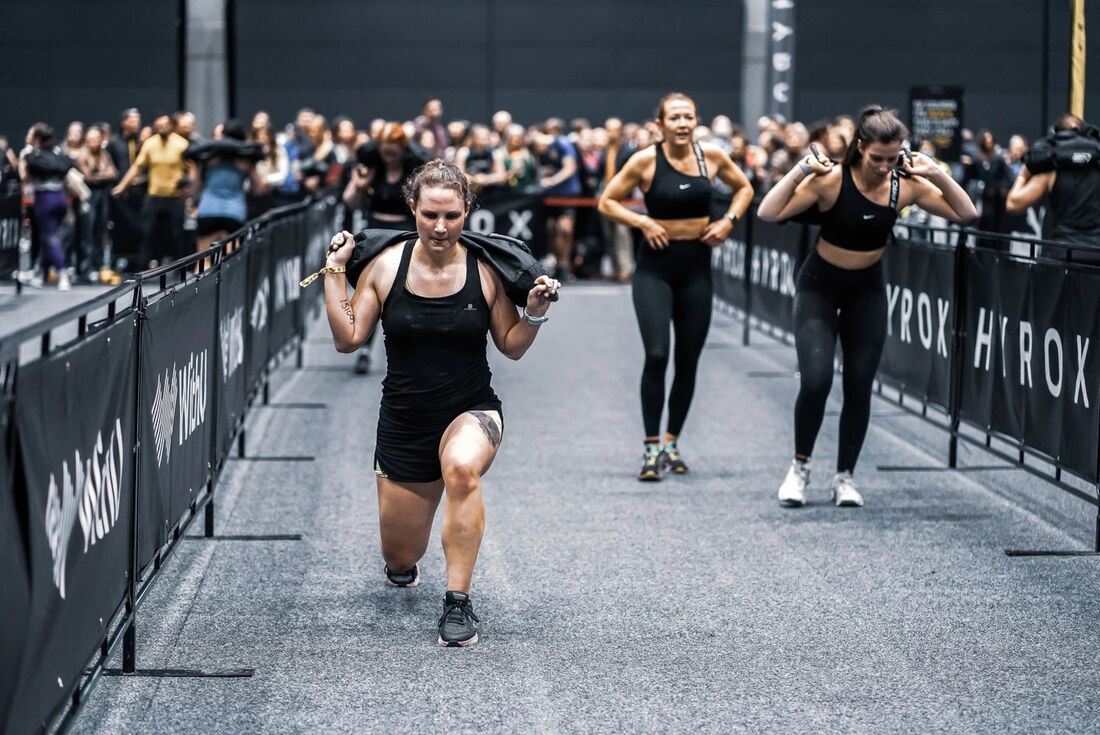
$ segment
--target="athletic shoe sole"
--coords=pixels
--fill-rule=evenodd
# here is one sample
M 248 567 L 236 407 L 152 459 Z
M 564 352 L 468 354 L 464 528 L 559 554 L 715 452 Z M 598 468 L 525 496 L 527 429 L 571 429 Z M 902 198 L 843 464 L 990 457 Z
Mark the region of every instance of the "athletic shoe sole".
M 855 502 L 857 501 L 839 501 L 834 493 L 833 497 L 833 501 L 837 507 L 863 507 L 863 501 Z
M 639 475 L 638 480 L 642 482 L 658 482 L 662 479 L 659 473 L 647 473 L 645 474 Z
M 781 499 L 778 501 L 781 507 L 795 508 L 796 507 L 803 507 L 805 504 L 805 500 L 801 501 L 792 499 Z
M 412 588 L 418 586 L 420 579 L 420 573 L 417 565 L 417 572 L 413 581 L 407 584 L 399 584 L 392 581 L 387 574 L 385 576 L 386 584 L 391 587 L 400 588 Z
M 469 647 L 478 643 L 478 635 L 475 633 L 473 637 L 464 641 L 446 641 L 441 637 L 438 638 L 438 645 L 445 647 Z

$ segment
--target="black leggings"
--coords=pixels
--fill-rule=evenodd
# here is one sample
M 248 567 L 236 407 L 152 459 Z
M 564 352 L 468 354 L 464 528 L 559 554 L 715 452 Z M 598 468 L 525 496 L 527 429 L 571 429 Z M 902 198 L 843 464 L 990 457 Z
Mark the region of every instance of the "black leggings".
M 667 433 L 679 436 L 693 396 L 698 361 L 706 339 L 712 312 L 711 249 L 700 241 L 672 241 L 666 249 L 658 251 L 642 243 L 633 280 L 633 300 L 645 352 L 645 361 L 641 379 L 641 399 L 644 427 L 647 437 L 658 437 L 665 398 L 665 376 L 670 353 L 670 320 L 675 333 L 674 376 L 668 402 L 669 412 Z
M 839 334 L 843 361 L 843 403 L 840 420 L 837 471 L 854 471 L 868 427 L 873 380 L 878 367 L 885 338 L 886 320 L 886 301 L 881 262 L 862 270 L 851 271 L 829 264 L 814 251 L 798 273 L 794 310 L 796 349 L 801 382 L 795 408 L 795 451 L 798 456 L 811 457 L 833 380 L 836 343 Z

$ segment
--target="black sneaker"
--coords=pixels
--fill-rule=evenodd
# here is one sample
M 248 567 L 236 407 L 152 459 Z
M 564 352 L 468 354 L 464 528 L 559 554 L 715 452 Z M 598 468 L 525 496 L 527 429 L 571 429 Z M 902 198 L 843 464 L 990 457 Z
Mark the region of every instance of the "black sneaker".
M 369 353 L 362 350 L 357 356 L 354 368 L 354 373 L 362 375 L 369 374 L 371 365 L 371 361 Z
M 449 647 L 468 647 L 477 643 L 478 639 L 476 623 L 480 621 L 474 612 L 470 598 L 466 593 L 448 590 L 445 594 L 443 614 L 439 621 L 439 645 Z
M 418 565 L 414 563 L 414 566 L 407 570 L 398 572 L 393 572 L 387 565 L 385 568 L 386 582 L 389 586 L 405 588 L 416 587 L 420 581 L 420 577 Z
M 643 460 L 643 464 L 638 476 L 639 481 L 648 482 L 661 481 L 660 455 L 659 453 L 647 451 L 644 456 Z
M 670 472 L 681 475 L 689 472 L 688 467 L 683 460 L 677 447 L 673 445 L 666 445 L 661 451 L 659 458 L 659 462 L 663 471 Z

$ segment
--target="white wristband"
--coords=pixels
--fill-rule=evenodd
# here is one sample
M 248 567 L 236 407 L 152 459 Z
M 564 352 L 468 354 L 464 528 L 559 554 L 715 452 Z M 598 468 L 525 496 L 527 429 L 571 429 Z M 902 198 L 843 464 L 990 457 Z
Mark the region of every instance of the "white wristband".
M 522 311 L 522 319 L 532 326 L 539 326 L 549 320 L 549 317 L 545 315 L 540 317 L 528 314 L 525 306 Z

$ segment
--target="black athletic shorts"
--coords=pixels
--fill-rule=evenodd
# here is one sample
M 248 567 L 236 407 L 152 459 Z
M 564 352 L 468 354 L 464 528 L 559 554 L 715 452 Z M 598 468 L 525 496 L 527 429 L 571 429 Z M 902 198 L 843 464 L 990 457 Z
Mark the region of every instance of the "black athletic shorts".
M 397 412 L 382 405 L 380 409 L 377 433 L 374 468 L 376 475 L 398 482 L 421 483 L 433 482 L 442 478 L 442 470 L 439 456 L 441 439 L 453 420 L 463 413 L 474 411 L 495 411 L 500 415 L 502 433 L 504 421 L 502 405 L 499 400 L 477 404 L 457 413 L 445 422 L 432 423 Z

